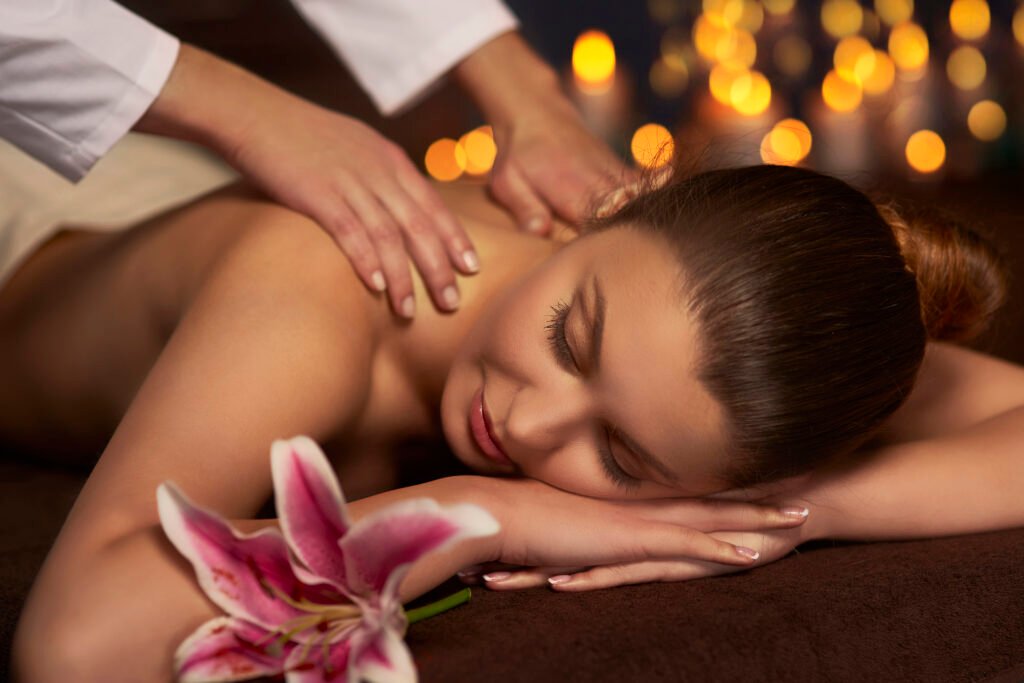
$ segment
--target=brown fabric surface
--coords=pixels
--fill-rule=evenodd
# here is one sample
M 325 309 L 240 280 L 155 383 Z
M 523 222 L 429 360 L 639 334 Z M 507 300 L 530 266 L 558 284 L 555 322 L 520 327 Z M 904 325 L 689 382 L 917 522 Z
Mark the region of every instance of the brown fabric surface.
M 744 573 L 683 583 L 633 586 L 579 595 L 564 595 L 541 590 L 504 594 L 475 589 L 471 603 L 411 627 L 408 640 L 424 683 L 484 681 L 900 681 L 1014 683 L 1024 682 L 1024 529 L 949 538 L 895 543 L 813 543 L 773 564 Z M 0 677 L 7 671 L 11 633 L 31 583 L 85 476 L 21 463 L 0 450 Z M 992 333 L 975 345 L 1017 362 L 1024 362 L 1024 265 L 1024 234 L 1019 223 L 1024 207 L 1020 176 L 1002 176 L 967 184 L 948 184 L 923 195 L 991 228 L 1007 251 L 1016 274 L 1010 302 Z M 453 582 L 434 591 L 437 598 L 462 586 Z

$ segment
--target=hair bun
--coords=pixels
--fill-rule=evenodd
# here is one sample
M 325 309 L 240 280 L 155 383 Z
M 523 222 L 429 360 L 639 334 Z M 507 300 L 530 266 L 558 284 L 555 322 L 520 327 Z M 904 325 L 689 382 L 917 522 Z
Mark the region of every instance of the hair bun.
M 898 205 L 890 201 L 876 204 L 879 212 L 893 230 L 908 268 L 916 277 L 921 305 L 922 317 L 930 339 L 964 342 L 974 339 L 987 329 L 997 311 L 1007 299 L 1008 278 L 1005 260 L 995 246 L 982 234 L 940 211 L 919 206 Z

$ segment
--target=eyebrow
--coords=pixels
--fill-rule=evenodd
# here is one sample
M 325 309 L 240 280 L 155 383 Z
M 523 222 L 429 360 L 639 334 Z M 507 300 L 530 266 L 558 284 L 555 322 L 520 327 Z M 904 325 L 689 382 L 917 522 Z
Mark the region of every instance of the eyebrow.
M 584 300 L 584 308 L 590 319 L 591 336 L 589 348 L 590 352 L 590 364 L 594 371 L 598 371 L 600 366 L 600 360 L 607 305 L 599 279 L 595 273 L 591 280 L 594 301 L 593 312 Z M 620 429 L 613 429 L 615 436 L 650 469 L 660 474 L 668 481 L 678 484 L 679 480 L 678 476 Z

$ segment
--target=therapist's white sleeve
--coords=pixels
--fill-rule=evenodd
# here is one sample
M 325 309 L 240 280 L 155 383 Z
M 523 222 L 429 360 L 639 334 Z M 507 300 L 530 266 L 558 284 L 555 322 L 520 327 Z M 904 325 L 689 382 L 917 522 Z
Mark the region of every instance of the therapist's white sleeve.
M 291 0 L 298 10 L 322 36 L 349 69 L 383 114 L 392 114 L 408 105 L 457 63 L 494 37 L 517 27 L 517 19 L 500 0 Z
M 178 55 L 179 40 L 109 0 L 0 0 L 0 136 L 71 180 L 79 180 L 144 114 L 164 86 Z

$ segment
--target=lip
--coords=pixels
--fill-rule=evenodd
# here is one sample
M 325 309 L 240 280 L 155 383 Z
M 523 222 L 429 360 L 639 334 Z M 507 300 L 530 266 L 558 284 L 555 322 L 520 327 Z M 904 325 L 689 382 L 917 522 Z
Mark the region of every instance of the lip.
M 479 449 L 492 460 L 501 465 L 512 466 L 512 462 L 505 453 L 492 429 L 492 424 L 483 399 L 483 388 L 481 387 L 474 395 L 471 404 L 469 418 L 470 433 Z

